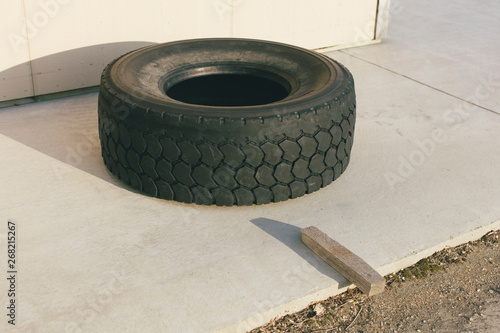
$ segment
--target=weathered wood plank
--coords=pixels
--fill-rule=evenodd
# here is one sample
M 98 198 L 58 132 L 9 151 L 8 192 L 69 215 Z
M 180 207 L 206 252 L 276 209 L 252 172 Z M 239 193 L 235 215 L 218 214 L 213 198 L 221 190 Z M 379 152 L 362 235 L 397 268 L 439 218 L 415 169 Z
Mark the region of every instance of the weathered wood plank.
M 302 238 L 302 242 L 326 262 L 359 288 L 365 293 L 371 296 L 382 292 L 385 288 L 385 279 L 361 258 L 331 238 L 316 227 L 312 226 L 301 230 Z

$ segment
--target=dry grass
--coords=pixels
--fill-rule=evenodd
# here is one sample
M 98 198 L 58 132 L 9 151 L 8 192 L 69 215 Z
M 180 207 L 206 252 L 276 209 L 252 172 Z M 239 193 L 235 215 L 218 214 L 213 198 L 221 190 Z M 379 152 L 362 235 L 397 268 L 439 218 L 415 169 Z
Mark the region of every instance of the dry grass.
M 249 332 L 252 333 L 289 332 L 300 333 L 305 332 L 309 333 L 316 332 L 342 332 L 349 331 L 358 318 L 368 297 L 355 287 L 344 293 L 310 305 L 306 308 L 296 313 L 286 315 L 276 319 L 261 327 L 255 329 Z M 387 289 L 397 288 L 406 281 L 422 279 L 439 271 L 447 270 L 451 265 L 455 265 L 466 261 L 468 255 L 474 251 L 475 247 L 481 244 L 490 246 L 499 242 L 500 231 L 492 231 L 476 241 L 467 243 L 453 248 L 447 248 L 419 261 L 414 265 L 386 276 Z

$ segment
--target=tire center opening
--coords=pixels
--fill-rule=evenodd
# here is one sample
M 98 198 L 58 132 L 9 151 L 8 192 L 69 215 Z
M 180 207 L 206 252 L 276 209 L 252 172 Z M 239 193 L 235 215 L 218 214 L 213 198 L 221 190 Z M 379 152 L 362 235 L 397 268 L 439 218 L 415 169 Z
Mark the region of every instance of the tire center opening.
M 164 84 L 164 91 L 167 96 L 178 101 L 191 104 L 210 106 L 225 106 L 230 107 L 264 105 L 279 101 L 287 97 L 290 93 L 290 89 L 285 82 L 277 82 L 282 80 L 276 80 L 270 75 L 260 75 L 257 73 L 226 73 L 228 72 L 216 73 L 211 72 L 207 75 L 202 75 L 183 77 L 172 84 Z

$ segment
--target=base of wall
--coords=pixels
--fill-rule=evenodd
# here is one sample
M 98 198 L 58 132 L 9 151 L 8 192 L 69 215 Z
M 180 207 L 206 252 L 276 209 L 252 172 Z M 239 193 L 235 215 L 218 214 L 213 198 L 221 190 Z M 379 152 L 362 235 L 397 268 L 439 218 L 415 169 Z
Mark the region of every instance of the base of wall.
M 331 46 L 315 49 L 313 50 L 321 53 L 325 53 L 337 50 L 351 48 L 364 46 L 368 45 L 377 44 L 381 42 L 381 39 L 375 39 L 373 40 L 365 41 L 349 43 L 338 45 Z
M 80 95 L 91 93 L 98 92 L 100 86 L 90 86 L 92 87 L 87 87 L 70 90 L 42 95 L 11 100 L 5 101 L 0 101 L 0 109 L 13 106 L 16 106 L 33 103 L 56 99 L 68 97 Z

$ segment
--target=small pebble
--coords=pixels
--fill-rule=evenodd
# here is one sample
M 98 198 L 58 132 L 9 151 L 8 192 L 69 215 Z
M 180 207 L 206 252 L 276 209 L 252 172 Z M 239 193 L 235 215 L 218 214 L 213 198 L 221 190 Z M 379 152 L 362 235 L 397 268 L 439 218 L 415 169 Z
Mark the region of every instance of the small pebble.
M 321 316 L 323 313 L 324 315 L 325 310 L 324 306 L 322 304 L 318 303 L 319 304 L 316 304 L 314 308 L 314 313 L 315 311 L 316 315 Z

